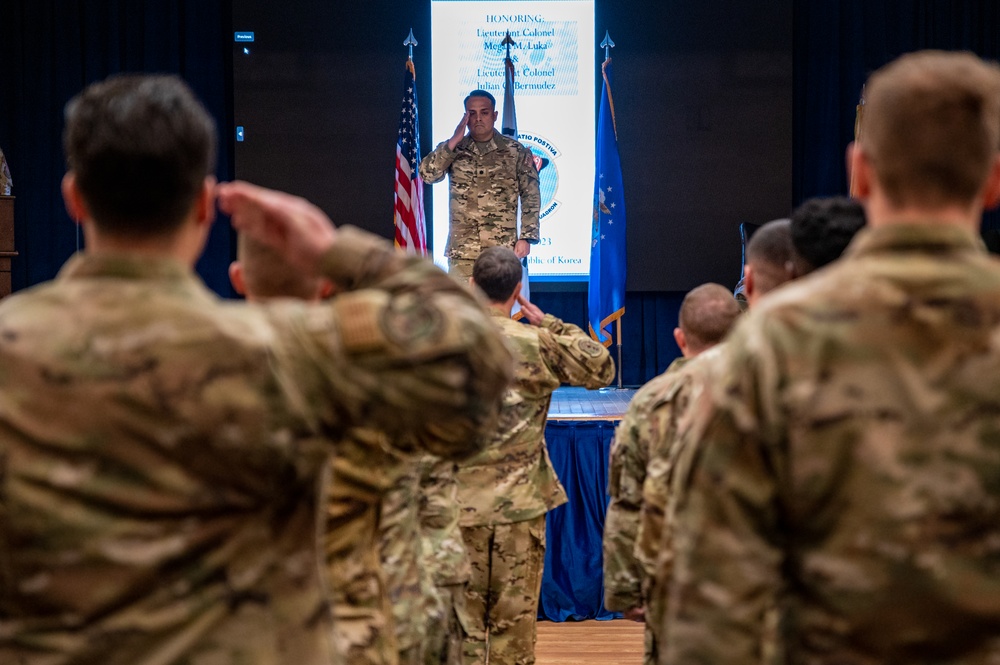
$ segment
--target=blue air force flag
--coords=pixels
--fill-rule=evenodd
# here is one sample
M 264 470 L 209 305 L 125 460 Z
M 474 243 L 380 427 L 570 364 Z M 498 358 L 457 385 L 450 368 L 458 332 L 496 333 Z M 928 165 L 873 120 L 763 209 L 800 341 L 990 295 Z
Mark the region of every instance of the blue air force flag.
M 596 141 L 596 166 L 593 208 L 592 243 L 590 267 L 588 309 L 589 332 L 594 339 L 606 346 L 611 344 L 610 324 L 624 315 L 626 264 L 626 238 L 625 231 L 626 213 L 611 86 L 612 71 L 610 57 L 602 65 L 603 83 Z

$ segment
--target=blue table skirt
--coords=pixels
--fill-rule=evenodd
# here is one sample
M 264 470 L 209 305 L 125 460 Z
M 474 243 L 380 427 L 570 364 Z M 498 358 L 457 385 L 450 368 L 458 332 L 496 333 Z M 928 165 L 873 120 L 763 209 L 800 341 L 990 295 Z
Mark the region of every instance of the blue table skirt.
M 539 607 L 539 618 L 555 621 L 620 618 L 621 614 L 607 611 L 603 605 L 602 539 L 608 502 L 607 487 L 609 452 L 616 422 L 606 421 L 549 421 L 545 431 L 546 441 L 553 466 L 567 492 L 569 502 L 547 514 L 547 547 Z

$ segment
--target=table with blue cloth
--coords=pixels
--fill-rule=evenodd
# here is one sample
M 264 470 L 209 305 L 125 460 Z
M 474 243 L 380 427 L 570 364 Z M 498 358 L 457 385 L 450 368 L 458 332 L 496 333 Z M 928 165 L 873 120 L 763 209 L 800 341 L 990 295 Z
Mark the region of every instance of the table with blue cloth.
M 549 420 L 545 430 L 546 441 L 553 466 L 565 489 L 569 499 L 568 503 L 547 514 L 547 545 L 543 578 L 539 604 L 539 619 L 555 621 L 620 618 L 621 614 L 606 610 L 603 605 L 602 537 L 609 498 L 607 492 L 609 451 L 617 421 L 609 420 L 580 421 L 574 420 Z

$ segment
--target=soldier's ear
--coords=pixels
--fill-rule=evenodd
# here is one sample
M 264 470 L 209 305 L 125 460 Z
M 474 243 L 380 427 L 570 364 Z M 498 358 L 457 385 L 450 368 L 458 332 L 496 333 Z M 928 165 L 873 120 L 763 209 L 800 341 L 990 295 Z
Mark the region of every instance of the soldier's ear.
M 64 202 L 68 214 L 78 225 L 88 218 L 89 213 L 85 202 L 80 192 L 73 172 L 69 171 L 64 176 L 61 183 L 61 189 Z
M 854 191 L 850 194 L 861 200 L 868 198 L 871 188 L 873 175 L 870 162 L 862 147 L 854 141 L 847 146 L 846 159 L 848 180 L 853 186 Z
M 228 270 L 230 281 L 235 291 L 239 294 L 245 296 L 245 280 L 243 270 L 241 263 L 238 260 L 231 263 Z
M 203 182 L 202 188 L 196 200 L 195 209 L 196 215 L 196 219 L 199 225 L 206 224 L 211 224 L 215 218 L 215 204 L 217 180 L 214 176 L 206 176 Z
M 683 330 L 679 327 L 675 327 L 673 331 L 673 335 L 676 343 L 680 350 L 683 356 L 687 357 L 687 342 L 686 337 Z
M 997 207 L 1000 202 L 1000 156 L 995 158 L 983 189 L 984 206 L 986 210 L 991 210 Z

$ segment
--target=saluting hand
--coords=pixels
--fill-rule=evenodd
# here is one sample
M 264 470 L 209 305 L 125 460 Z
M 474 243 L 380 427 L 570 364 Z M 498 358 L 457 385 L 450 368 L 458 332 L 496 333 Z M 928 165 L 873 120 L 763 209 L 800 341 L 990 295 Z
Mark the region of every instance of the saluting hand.
M 469 114 L 467 110 L 456 128 L 454 134 L 448 142 L 448 146 L 450 150 L 454 151 L 460 141 L 464 138 L 469 120 Z
M 530 302 L 519 293 L 517 296 L 517 301 L 521 308 L 521 311 L 530 324 L 537 326 L 541 324 L 545 314 L 542 310 Z
M 336 231 L 332 222 L 323 211 L 305 199 L 282 192 L 268 189 L 240 181 L 220 184 L 217 188 L 219 208 L 231 217 L 232 226 L 240 232 L 275 249 L 289 262 L 309 274 L 317 274 L 321 257 L 335 242 Z

